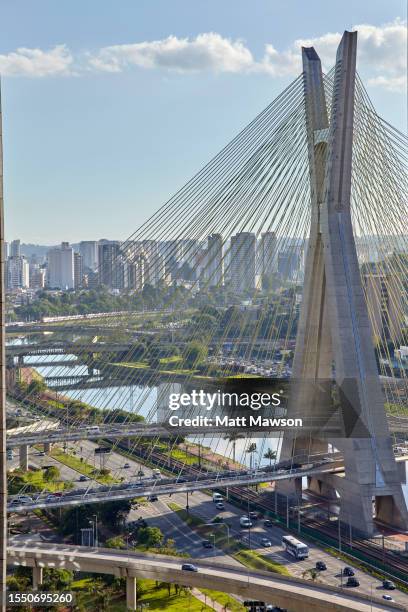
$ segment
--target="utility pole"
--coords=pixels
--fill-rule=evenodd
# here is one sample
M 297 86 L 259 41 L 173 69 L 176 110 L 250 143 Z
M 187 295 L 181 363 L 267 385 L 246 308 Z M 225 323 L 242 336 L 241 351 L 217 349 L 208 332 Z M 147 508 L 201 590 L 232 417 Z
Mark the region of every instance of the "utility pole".
M 3 194 L 3 162 L 2 127 L 1 91 L 0 92 L 0 301 L 1 305 L 0 326 L 0 425 L 0 542 L 0 593 L 6 593 L 7 547 L 7 481 L 6 458 L 6 386 L 5 375 L 6 371 L 5 354 L 5 275 L 4 271 L 5 267 L 4 256 L 4 217 Z M 6 612 L 5 601 L 1 601 L 0 606 L 1 612 Z

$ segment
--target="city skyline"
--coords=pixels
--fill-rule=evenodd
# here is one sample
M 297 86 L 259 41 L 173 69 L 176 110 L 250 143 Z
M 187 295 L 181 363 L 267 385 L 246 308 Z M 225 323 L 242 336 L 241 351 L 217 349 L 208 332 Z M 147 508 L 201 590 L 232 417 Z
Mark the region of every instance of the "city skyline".
M 333 64 L 335 50 L 343 25 L 360 27 L 360 70 L 375 103 L 387 120 L 405 130 L 405 7 L 402 2 L 361 2 L 357 8 L 352 2 L 332 2 L 329 11 L 323 2 L 314 1 L 313 21 L 301 2 L 294 3 L 299 25 L 293 24 L 292 9 L 264 0 L 256 1 L 256 11 L 245 2 L 209 3 L 192 11 L 184 1 L 173 2 L 171 10 L 162 1 L 153 6 L 123 2 L 121 17 L 116 14 L 110 3 L 90 2 L 82 9 L 80 29 L 76 12 L 70 3 L 59 3 L 58 10 L 48 1 L 42 1 L 43 11 L 36 12 L 23 0 L 3 9 L 5 25 L 0 48 L 4 121 L 6 234 L 20 235 L 25 242 L 43 243 L 63 225 L 66 233 L 57 240 L 85 240 L 94 229 L 101 236 L 112 233 L 111 211 L 115 209 L 114 232 L 121 241 L 164 203 L 187 179 L 300 72 L 299 49 L 301 42 L 313 42 L 322 54 L 326 67 Z M 23 8 L 33 26 L 27 31 L 19 18 Z M 160 9 L 162 20 L 157 21 L 154 9 Z

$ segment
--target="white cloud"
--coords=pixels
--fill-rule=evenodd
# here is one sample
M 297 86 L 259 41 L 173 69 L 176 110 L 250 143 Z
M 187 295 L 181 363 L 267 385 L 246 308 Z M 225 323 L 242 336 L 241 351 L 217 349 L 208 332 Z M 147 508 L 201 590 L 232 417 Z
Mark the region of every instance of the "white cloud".
M 20 48 L 7 54 L 0 55 L 0 73 L 4 75 L 47 76 L 83 73 L 90 70 L 102 72 L 120 72 L 136 67 L 144 69 L 186 73 L 203 72 L 226 73 L 248 73 L 261 72 L 275 76 L 295 76 L 302 72 L 300 46 L 314 46 L 322 60 L 323 66 L 326 70 L 334 64 L 336 50 L 342 34 L 334 32 L 308 39 L 297 39 L 286 49 L 278 51 L 272 43 L 266 44 L 262 58 L 255 59 L 250 49 L 242 40 L 226 38 L 217 33 L 211 32 L 200 34 L 193 38 L 179 38 L 173 35 L 161 40 L 137 42 L 103 47 L 92 53 L 84 53 L 74 56 L 65 45 L 59 45 L 50 50 Z M 358 67 L 370 85 L 396 91 L 402 91 L 406 84 L 406 50 L 407 38 L 406 23 L 398 19 L 393 22 L 379 26 L 364 24 L 355 27 L 358 31 Z
M 117 72 L 132 66 L 136 66 L 148 69 L 158 68 L 180 72 L 196 72 L 200 71 L 231 72 L 235 73 L 247 70 L 253 66 L 254 60 L 250 50 L 239 40 L 233 41 L 211 32 L 200 34 L 192 39 L 170 36 L 166 39 L 148 42 L 110 46 L 101 49 L 96 56 L 90 58 L 89 63 L 93 68 L 110 72 Z
M 65 45 L 58 45 L 48 51 L 44 51 L 40 49 L 19 48 L 15 51 L 7 54 L 0 54 L 0 74 L 6 76 L 19 76 L 40 77 L 69 74 L 73 59 L 72 55 Z
M 380 26 L 374 26 L 366 24 L 357 25 L 353 29 L 358 31 L 358 69 L 368 75 L 370 84 L 393 90 L 403 90 L 406 82 L 407 63 L 406 59 L 407 37 L 406 23 L 398 19 L 393 22 Z M 322 60 L 323 67 L 327 70 L 334 64 L 337 47 L 341 38 L 341 33 L 327 33 L 321 36 L 309 39 L 298 39 L 286 50 L 282 52 L 276 51 L 271 44 L 266 46 L 264 58 L 258 65 L 263 70 L 277 76 L 287 74 L 296 75 L 301 71 L 300 54 L 301 47 L 315 47 Z

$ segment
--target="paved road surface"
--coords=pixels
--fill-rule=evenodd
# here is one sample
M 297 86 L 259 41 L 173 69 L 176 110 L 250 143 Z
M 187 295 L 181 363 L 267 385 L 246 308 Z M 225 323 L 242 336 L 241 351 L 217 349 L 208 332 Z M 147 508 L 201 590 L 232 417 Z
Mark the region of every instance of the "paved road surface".
M 310 551 L 308 560 L 296 561 L 282 549 L 281 539 L 285 532 L 277 527 L 265 528 L 262 521 L 257 521 L 250 531 L 251 548 L 257 550 L 271 559 L 285 565 L 293 576 L 302 577 L 304 572 L 314 567 L 317 560 L 323 560 L 327 566 L 327 571 L 321 573 L 319 578 L 322 582 L 338 587 L 342 583 L 340 569 L 346 564 L 310 544 Z M 187 552 L 196 558 L 228 559 L 231 564 L 236 565 L 236 561 L 219 550 L 204 549 L 201 543 L 202 539 L 185 525 L 181 519 L 170 510 L 166 502 L 173 501 L 182 507 L 186 507 L 186 494 L 173 494 L 171 498 L 161 497 L 159 502 L 152 502 L 130 513 L 129 520 L 135 520 L 140 516 L 149 520 L 150 524 L 157 525 L 166 536 L 174 539 L 178 550 Z M 241 540 L 249 546 L 249 531 L 240 529 L 239 517 L 243 515 L 243 511 L 228 503 L 225 504 L 225 511 L 217 511 L 211 497 L 199 491 L 189 495 L 189 504 L 191 512 L 207 522 L 211 522 L 216 515 L 222 516 L 231 529 L 231 536 Z M 147 477 L 151 476 L 151 469 L 131 459 L 124 457 L 115 451 L 106 456 L 105 465 L 116 478 L 123 476 L 127 480 L 138 479 L 137 473 L 141 468 Z M 360 582 L 359 592 L 380 597 L 385 593 L 380 582 L 361 571 L 356 569 L 356 575 Z M 93 464 L 95 457 L 94 450 L 97 445 L 90 441 L 83 441 L 74 445 L 69 444 L 69 448 L 76 448 L 78 457 L 82 455 L 87 462 Z M 28 461 L 35 465 L 51 465 L 55 461 L 48 456 L 40 458 L 33 449 Z M 69 480 L 78 480 L 78 473 L 58 463 L 63 478 Z M 395 590 L 392 595 L 397 602 L 408 606 L 408 595 Z M 264 548 L 261 544 L 261 537 L 268 537 L 272 542 L 272 547 Z M 132 467 L 126 469 L 122 468 L 126 462 Z M 76 483 L 85 487 L 90 483 Z M 95 464 L 98 468 L 98 457 Z

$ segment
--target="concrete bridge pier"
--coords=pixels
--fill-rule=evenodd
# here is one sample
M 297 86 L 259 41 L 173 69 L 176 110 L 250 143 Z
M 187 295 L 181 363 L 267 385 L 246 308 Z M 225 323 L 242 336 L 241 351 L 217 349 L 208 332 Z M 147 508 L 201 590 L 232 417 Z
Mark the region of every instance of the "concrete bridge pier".
M 41 585 L 43 581 L 43 567 L 33 567 L 32 578 L 32 585 L 34 590 L 38 590 L 39 585 Z
M 136 577 L 130 576 L 126 576 L 126 600 L 127 610 L 135 611 L 137 608 L 137 604 L 136 581 Z
M 28 470 L 28 445 L 23 445 L 19 447 L 19 466 L 21 470 L 26 471 Z

